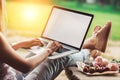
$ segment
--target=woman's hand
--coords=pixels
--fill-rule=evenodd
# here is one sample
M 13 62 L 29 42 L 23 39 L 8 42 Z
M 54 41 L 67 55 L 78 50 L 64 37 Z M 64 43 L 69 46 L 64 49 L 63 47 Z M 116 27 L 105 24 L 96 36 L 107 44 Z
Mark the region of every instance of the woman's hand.
M 49 43 L 46 48 L 50 49 L 52 52 L 50 53 L 52 53 L 61 47 L 63 46 L 58 42 L 56 41 L 52 41 L 50 42 Z

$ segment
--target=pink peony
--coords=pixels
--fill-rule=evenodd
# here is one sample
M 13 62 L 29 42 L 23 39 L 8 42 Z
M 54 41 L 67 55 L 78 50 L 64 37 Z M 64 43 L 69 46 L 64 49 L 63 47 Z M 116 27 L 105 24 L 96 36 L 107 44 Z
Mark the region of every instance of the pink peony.
M 101 65 L 103 62 L 103 58 L 100 56 L 99 56 L 95 58 L 95 62 L 99 65 Z

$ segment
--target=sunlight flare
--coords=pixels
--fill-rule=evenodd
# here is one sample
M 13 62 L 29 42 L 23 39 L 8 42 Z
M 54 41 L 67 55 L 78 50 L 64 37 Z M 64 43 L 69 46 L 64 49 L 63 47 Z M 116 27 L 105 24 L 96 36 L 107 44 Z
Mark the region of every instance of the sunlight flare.
M 32 20 L 35 19 L 35 16 L 37 12 L 32 8 L 28 7 L 30 8 L 26 8 L 23 12 L 24 14 L 23 15 L 24 19 L 28 20 Z
M 8 20 L 9 28 L 15 30 L 27 31 L 25 32 L 29 31 L 30 33 L 34 33 L 33 32 L 41 34 L 42 31 L 48 18 L 50 12 L 52 7 L 51 5 L 34 4 L 28 3 L 24 3 L 12 2 L 8 2 L 7 4 Z

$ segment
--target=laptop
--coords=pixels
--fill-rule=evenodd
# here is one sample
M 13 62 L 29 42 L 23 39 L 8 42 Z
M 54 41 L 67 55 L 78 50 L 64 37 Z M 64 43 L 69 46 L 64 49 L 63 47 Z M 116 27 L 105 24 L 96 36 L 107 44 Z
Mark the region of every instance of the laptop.
M 44 42 L 44 47 L 36 47 L 32 47 L 30 51 L 33 53 L 37 54 L 41 52 L 43 52 L 41 51 L 45 49 L 44 48 L 49 42 L 50 41 L 57 41 L 61 43 L 62 44 L 62 48 L 61 48 L 55 52 L 50 56 L 47 58 L 52 59 L 54 59 L 69 55 L 75 53 L 79 52 L 81 49 L 86 36 L 91 23 L 93 19 L 94 15 L 82 12 L 69 9 L 56 6 L 53 6 L 52 10 L 51 11 L 50 15 L 48 19 L 45 27 L 42 33 L 40 40 Z

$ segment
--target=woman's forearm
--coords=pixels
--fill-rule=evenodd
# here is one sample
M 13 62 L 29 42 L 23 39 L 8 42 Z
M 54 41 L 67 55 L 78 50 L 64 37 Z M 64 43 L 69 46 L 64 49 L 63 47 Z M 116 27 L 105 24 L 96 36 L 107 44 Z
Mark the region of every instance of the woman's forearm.
M 38 39 L 40 38 L 35 38 L 33 39 L 26 40 L 20 41 L 18 42 L 13 45 L 12 46 L 14 50 L 16 50 L 20 48 L 28 49 L 33 46 L 43 46 L 43 43 Z
M 24 43 L 22 42 L 18 42 L 14 44 L 13 43 L 12 47 L 15 51 L 16 50 L 20 48 L 22 48 Z

